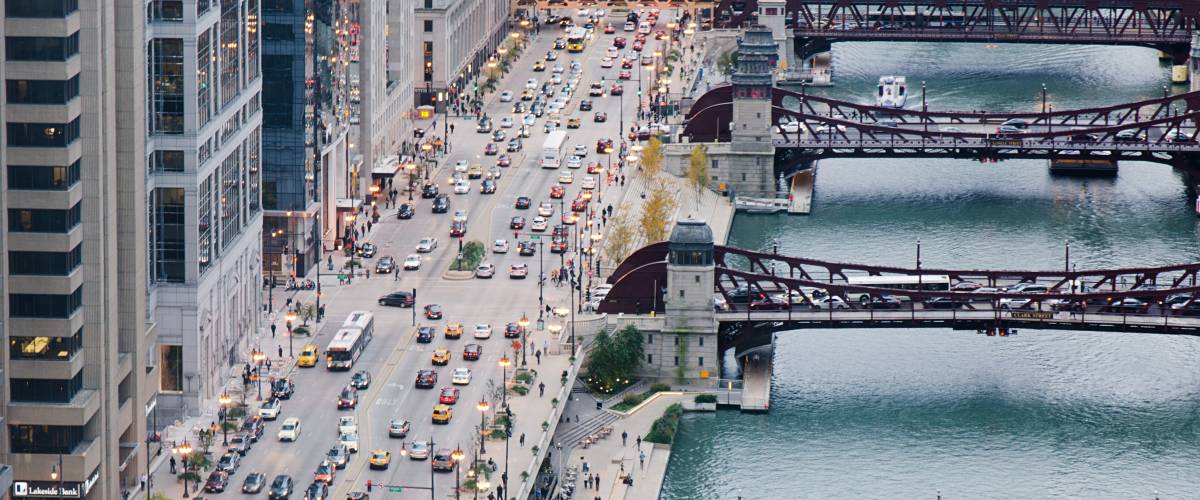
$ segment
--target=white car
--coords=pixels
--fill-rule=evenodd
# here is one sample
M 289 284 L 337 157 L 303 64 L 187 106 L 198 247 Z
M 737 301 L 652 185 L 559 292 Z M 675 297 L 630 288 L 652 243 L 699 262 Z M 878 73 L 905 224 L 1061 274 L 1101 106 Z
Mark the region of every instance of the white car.
M 358 436 L 357 431 L 353 433 L 342 433 L 339 438 L 339 443 L 345 447 L 349 453 L 356 453 L 359 448 Z
M 576 15 L 579 17 L 587 17 L 591 14 L 590 13 L 589 9 L 578 9 Z
M 834 129 L 834 128 L 826 124 L 827 125 L 822 125 L 816 128 L 815 131 L 816 134 L 832 134 Z M 844 132 L 848 129 L 844 125 L 836 125 L 836 130 L 839 132 Z
M 469 168 L 469 163 L 465 160 L 459 160 L 455 162 L 454 171 L 458 173 L 466 173 Z
M 430 446 L 427 441 L 413 441 L 409 447 L 408 455 L 411 460 L 424 460 L 428 458 L 429 454 Z
M 619 50 L 616 46 L 611 46 L 606 49 L 605 58 L 615 58 L 619 56 Z
M 514 125 L 514 121 L 509 117 L 502 117 L 499 122 L 499 126 L 502 128 L 512 128 Z
M 601 67 L 604 68 L 612 68 L 614 64 L 614 60 L 612 58 L 606 57 L 601 60 Z
M 420 240 L 416 246 L 416 251 L 419 253 L 428 253 L 432 251 L 437 248 L 438 242 L 435 237 L 425 237 Z
M 1010 310 L 1013 309 L 1021 309 L 1029 307 L 1032 302 L 1032 298 L 1012 297 L 1000 298 L 998 305 L 1000 309 Z
M 472 376 L 470 368 L 461 367 L 454 370 L 452 376 L 452 384 L 457 385 L 467 385 L 470 383 Z
M 285 420 L 278 432 L 277 436 L 280 441 L 296 441 L 301 434 L 301 419 L 294 417 L 292 417 Z
M 537 79 L 531 78 L 529 79 L 528 79 L 525 85 L 525 88 L 528 89 L 532 90 L 536 90 L 539 86 Z
M 452 222 L 459 222 L 466 223 L 468 220 L 468 211 L 459 209 L 455 212 L 452 218 Z
M 512 91 L 507 91 L 507 90 L 500 93 L 499 97 L 501 102 L 512 102 L 514 95 Z
M 528 274 L 528 268 L 527 264 L 510 264 L 509 275 L 510 279 L 524 279 Z
M 557 85 L 562 83 L 563 81 L 562 76 L 559 74 L 553 74 L 551 78 L 550 79 L 550 83 Z
M 475 324 L 473 336 L 477 339 L 487 339 L 491 337 L 493 329 L 490 324 L 481 324 Z
M 571 169 L 578 169 L 582 167 L 582 159 L 577 156 L 570 156 L 567 161 L 566 166 Z
M 580 185 L 582 189 L 586 190 L 590 190 L 595 189 L 596 185 L 596 179 L 592 176 L 586 176 L 581 179 L 581 183 Z
M 573 183 L 573 174 L 569 171 L 561 171 L 557 181 L 562 184 L 569 184 Z
M 835 296 L 830 296 L 814 301 L 814 306 L 818 309 L 825 310 L 832 309 L 837 310 L 848 309 L 851 307 L 839 296 L 833 295 Z
M 416 254 L 412 254 L 407 256 L 403 264 L 404 270 L 419 270 L 421 263 L 421 259 L 420 255 Z
M 565 71 L 565 67 L 560 63 L 556 63 L 552 70 L 553 73 L 562 73 Z
M 636 25 L 632 22 L 626 22 L 623 27 L 623 31 L 628 32 L 632 32 L 636 30 Z
M 460 180 L 455 183 L 453 190 L 454 194 L 468 194 L 471 190 L 471 185 L 470 181 L 466 180 Z
M 493 244 L 493 253 L 507 253 L 509 249 L 509 244 L 506 240 L 502 239 L 497 239 Z
M 274 420 L 278 418 L 281 408 L 281 404 L 278 399 L 273 399 L 268 401 L 261 406 L 258 411 L 258 415 L 264 420 Z
M 588 151 L 588 147 L 582 144 L 575 144 L 575 156 L 582 158 L 587 157 Z
M 534 114 L 530 113 L 525 115 L 522 119 L 523 125 L 531 126 L 535 124 L 536 120 L 536 116 Z
M 624 58 L 632 61 L 636 61 L 640 58 L 638 52 L 631 49 L 628 49 L 625 54 Z
M 495 271 L 495 265 L 490 263 L 482 263 L 476 268 L 475 273 L 476 278 L 493 278 Z
M 534 218 L 531 222 L 530 226 L 530 230 L 539 232 L 544 231 L 547 229 L 548 224 L 546 219 L 540 216 Z
M 347 433 L 358 433 L 358 428 L 355 416 L 342 416 L 339 419 L 337 430 L 339 435 Z
M 545 217 L 549 217 L 553 216 L 554 212 L 554 205 L 548 201 L 540 202 L 537 212 L 539 216 Z
M 799 121 L 792 119 L 780 125 L 783 131 L 787 133 L 800 133 L 800 125 Z

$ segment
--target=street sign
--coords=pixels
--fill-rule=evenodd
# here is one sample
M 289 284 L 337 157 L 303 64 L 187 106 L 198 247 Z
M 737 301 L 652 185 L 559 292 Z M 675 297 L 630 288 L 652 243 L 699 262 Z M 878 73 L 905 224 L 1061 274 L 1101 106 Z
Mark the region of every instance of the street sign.
M 540 235 L 532 235 L 531 234 L 530 239 L 536 241 L 540 240 Z
M 402 492 L 403 487 L 388 487 L 387 491 L 388 490 L 390 492 L 395 492 L 397 493 Z

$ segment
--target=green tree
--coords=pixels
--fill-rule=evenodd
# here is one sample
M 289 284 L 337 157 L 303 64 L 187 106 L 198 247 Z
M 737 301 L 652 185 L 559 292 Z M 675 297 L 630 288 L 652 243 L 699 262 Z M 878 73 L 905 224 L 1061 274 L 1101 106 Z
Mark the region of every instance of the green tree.
M 665 240 L 668 235 L 671 219 L 678 205 L 675 193 L 669 190 L 669 188 L 661 183 L 655 183 L 650 188 L 650 192 L 645 199 L 639 224 L 646 243 L 653 243 Z
M 686 174 L 687 179 L 689 183 L 696 191 L 696 201 L 698 206 L 702 189 L 708 186 L 710 174 L 709 171 L 709 161 L 707 155 L 707 149 L 704 144 L 694 146 L 689 157 L 689 162 Z
M 296 305 L 303 325 L 307 326 L 309 322 L 316 317 L 317 309 L 314 303 L 298 303 Z
M 632 211 L 628 203 L 623 203 L 616 211 L 613 217 L 609 219 L 604 251 L 607 257 L 611 262 L 620 263 L 633 251 L 638 231 L 637 223 L 634 219 Z
M 656 136 L 652 135 L 648 141 L 643 146 L 640 159 L 642 171 L 649 179 L 654 180 L 661 173 L 663 164 L 663 149 L 661 141 Z
M 611 392 L 629 383 L 636 374 L 643 356 L 643 341 L 641 333 L 635 326 L 631 325 L 611 335 L 604 329 L 598 333 L 585 362 L 589 383 L 595 388 L 603 392 Z
M 723 53 L 718 57 L 717 64 L 718 70 L 721 74 L 728 75 L 732 75 L 738 63 L 739 58 L 739 54 L 736 49 L 730 49 Z

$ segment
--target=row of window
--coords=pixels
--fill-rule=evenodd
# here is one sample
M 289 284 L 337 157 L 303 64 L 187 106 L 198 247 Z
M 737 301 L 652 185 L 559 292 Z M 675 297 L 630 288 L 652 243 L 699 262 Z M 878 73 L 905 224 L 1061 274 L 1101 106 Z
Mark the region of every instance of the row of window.
M 653 363 L 653 354 L 647 354 L 646 356 L 648 365 Z M 680 366 L 680 356 L 674 356 L 674 362 L 673 366 Z M 698 357 L 698 366 L 704 366 L 704 357 Z
M 65 361 L 71 359 L 83 346 L 82 327 L 75 334 L 69 337 L 55 337 L 41 336 L 37 337 L 17 336 L 10 337 L 10 359 Z
M 151 172 L 183 172 L 185 169 L 185 160 L 184 151 L 180 150 L 156 150 L 151 153 L 149 167 Z
M 8 165 L 7 170 L 8 188 L 22 190 L 41 190 L 62 191 L 70 188 L 80 181 L 80 162 L 77 160 L 69 166 L 38 166 Z
M 71 293 L 66 295 L 56 294 L 27 294 L 9 293 L 9 300 L 10 316 L 26 318 L 63 319 L 69 318 L 82 307 L 82 286 Z
M 82 378 L 82 370 L 70 379 L 32 379 L 14 378 L 10 379 L 10 392 L 11 400 L 15 402 L 62 403 L 69 403 L 83 387 Z
M 183 40 L 176 38 L 155 38 L 147 47 L 148 72 L 149 128 L 151 133 L 164 134 L 182 134 L 184 130 L 184 109 Z
M 5 16 L 11 18 L 61 18 L 78 11 L 78 0 L 7 0 L 5 8 Z
M 67 80 L 6 80 L 6 92 L 7 102 L 11 104 L 65 104 L 79 96 L 79 76 L 76 75 Z
M 67 252 L 29 251 L 8 251 L 9 272 L 14 275 L 55 276 L 67 276 L 81 265 L 82 244 Z
M 10 36 L 6 37 L 6 58 L 11 61 L 65 61 L 79 53 L 79 33 L 76 32 L 66 37 L 26 37 Z
M 80 225 L 81 219 L 81 203 L 77 203 L 72 208 L 64 210 L 55 209 L 9 208 L 9 231 L 14 232 L 65 233 Z
M 63 426 L 22 424 L 20 425 L 9 425 L 10 452 L 14 453 L 71 454 L 84 439 L 84 428 L 80 426 Z
M 153 22 L 183 22 L 183 0 L 151 0 L 147 5 L 147 13 L 146 18 Z
M 77 117 L 67 124 L 55 123 L 7 123 L 7 135 L 8 145 L 14 147 L 64 147 L 72 143 L 80 137 L 80 121 Z

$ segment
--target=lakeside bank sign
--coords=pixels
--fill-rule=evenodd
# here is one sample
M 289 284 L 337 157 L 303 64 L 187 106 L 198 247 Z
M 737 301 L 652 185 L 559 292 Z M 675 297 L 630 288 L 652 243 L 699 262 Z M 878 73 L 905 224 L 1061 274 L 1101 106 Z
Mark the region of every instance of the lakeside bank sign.
M 62 482 L 60 491 L 60 484 L 55 481 L 14 481 L 12 488 L 13 497 L 24 498 L 83 498 L 98 480 L 100 472 L 98 468 L 84 483 L 72 482 Z

